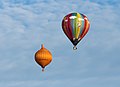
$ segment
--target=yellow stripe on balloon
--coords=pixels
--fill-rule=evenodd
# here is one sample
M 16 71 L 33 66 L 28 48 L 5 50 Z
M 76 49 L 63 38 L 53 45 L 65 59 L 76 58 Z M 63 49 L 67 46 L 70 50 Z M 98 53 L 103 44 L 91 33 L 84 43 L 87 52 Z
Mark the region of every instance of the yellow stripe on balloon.
M 82 20 L 80 20 L 81 18 L 81 16 L 78 12 L 77 14 L 77 18 L 76 27 L 77 31 L 76 29 L 76 34 L 75 38 L 78 39 L 79 37 L 80 31 L 80 27 L 82 23 Z

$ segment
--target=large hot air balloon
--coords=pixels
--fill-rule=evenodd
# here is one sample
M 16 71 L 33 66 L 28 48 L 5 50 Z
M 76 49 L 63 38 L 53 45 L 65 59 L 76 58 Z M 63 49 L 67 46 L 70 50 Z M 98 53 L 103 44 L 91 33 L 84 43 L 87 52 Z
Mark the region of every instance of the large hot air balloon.
M 48 50 L 45 48 L 44 48 L 43 44 L 41 48 L 41 49 L 36 52 L 35 55 L 35 61 L 42 67 L 42 71 L 44 71 L 44 69 L 52 60 L 52 55 L 49 50 Z
M 69 39 L 72 43 L 74 46 L 73 48 L 74 50 L 78 48 L 76 46 L 86 34 L 88 32 L 90 25 L 90 24 L 87 17 L 83 14 L 79 13 L 71 13 L 67 15 L 66 15 L 62 21 L 62 28 L 64 32 Z

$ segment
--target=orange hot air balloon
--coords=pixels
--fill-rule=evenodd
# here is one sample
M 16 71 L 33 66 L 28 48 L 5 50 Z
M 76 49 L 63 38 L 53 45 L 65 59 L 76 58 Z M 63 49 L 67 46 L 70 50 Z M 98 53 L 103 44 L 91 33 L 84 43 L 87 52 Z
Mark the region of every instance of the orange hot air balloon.
M 42 67 L 42 71 L 44 71 L 44 69 L 49 63 L 50 65 L 50 63 L 52 60 L 52 55 L 50 51 L 45 48 L 44 47 L 42 43 L 41 49 L 36 52 L 35 55 L 35 61 Z

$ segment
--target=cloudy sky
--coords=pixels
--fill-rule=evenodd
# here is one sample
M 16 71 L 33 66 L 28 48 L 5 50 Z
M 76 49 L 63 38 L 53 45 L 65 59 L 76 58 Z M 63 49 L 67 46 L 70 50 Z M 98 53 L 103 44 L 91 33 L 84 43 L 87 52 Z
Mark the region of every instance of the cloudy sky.
M 120 21 L 119 23 L 120 17 L 120 0 L 103 0 L 105 1 L 99 0 L 0 0 L 0 87 L 81 87 L 120 87 Z M 73 46 L 66 36 L 64 34 L 61 27 L 61 22 L 63 17 L 67 14 L 72 12 L 79 12 L 85 14 L 88 18 L 91 24 L 90 29 L 88 33 L 81 42 L 77 45 L 78 49 L 75 51 L 72 50 Z M 44 73 L 41 72 L 41 68 L 38 66 L 34 60 L 34 55 L 36 51 L 40 49 L 42 43 L 45 47 L 50 50 L 53 56 L 53 60 L 51 64 L 47 66 Z

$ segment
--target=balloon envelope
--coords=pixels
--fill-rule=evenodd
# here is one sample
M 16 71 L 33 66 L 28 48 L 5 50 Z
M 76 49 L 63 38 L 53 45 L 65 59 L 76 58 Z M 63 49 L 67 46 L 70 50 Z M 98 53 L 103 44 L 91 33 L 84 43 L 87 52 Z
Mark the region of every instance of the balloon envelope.
M 44 71 L 44 69 L 52 60 L 52 55 L 49 50 L 48 50 L 45 48 L 44 48 L 43 44 L 41 48 L 41 49 L 36 52 L 35 55 L 35 61 L 43 68 L 42 71 Z
M 67 15 L 66 15 L 62 21 L 62 28 L 64 32 L 69 39 L 72 43 L 74 46 L 75 47 L 77 45 L 86 34 L 88 32 L 90 25 L 90 24 L 87 17 L 83 14 L 79 13 L 71 13 Z M 77 48 L 73 48 L 75 49 Z

